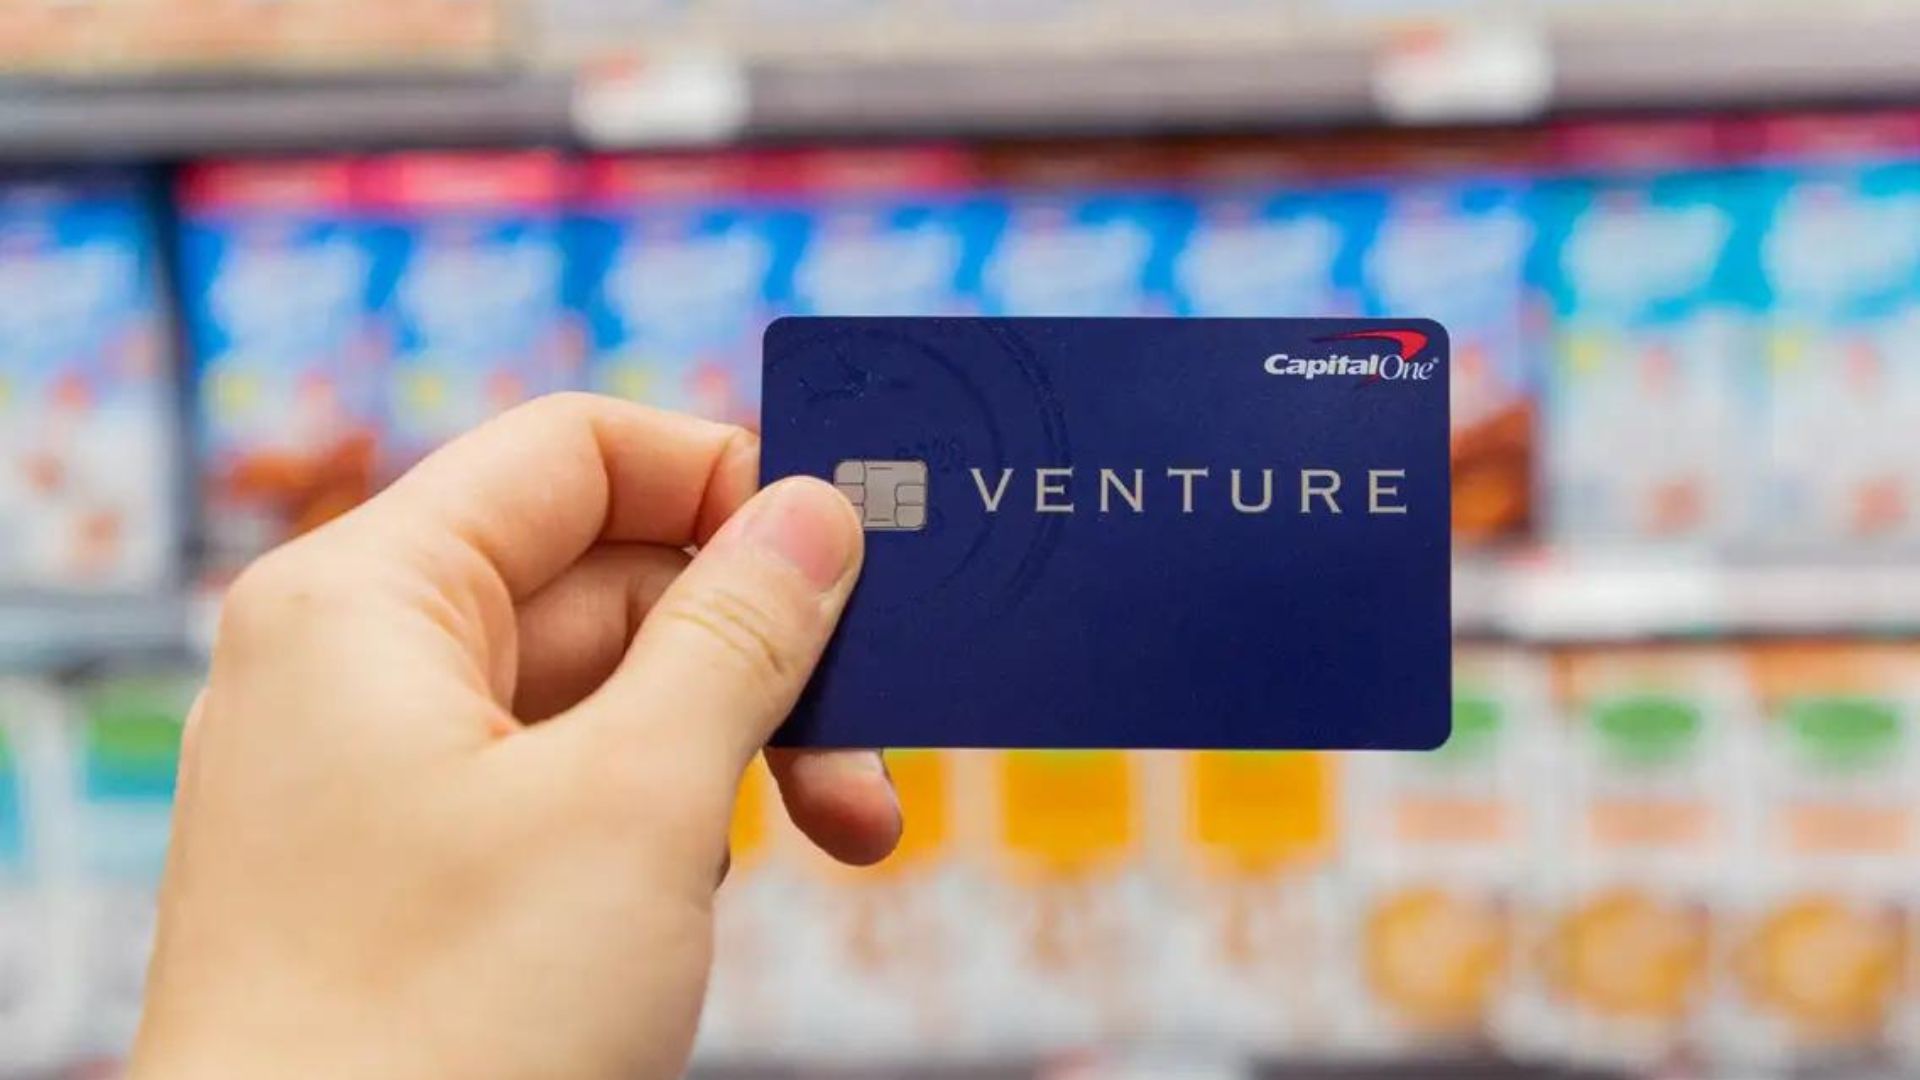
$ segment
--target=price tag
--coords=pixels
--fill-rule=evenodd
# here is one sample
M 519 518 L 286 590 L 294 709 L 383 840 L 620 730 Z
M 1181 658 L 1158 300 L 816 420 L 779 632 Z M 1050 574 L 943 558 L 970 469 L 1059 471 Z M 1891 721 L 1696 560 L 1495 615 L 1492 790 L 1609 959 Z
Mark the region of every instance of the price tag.
M 606 149 L 718 143 L 738 137 L 749 119 L 751 98 L 746 71 L 738 59 L 724 52 L 682 50 L 669 56 L 621 59 L 583 68 L 575 84 L 571 108 L 574 128 L 584 142 Z
M 1372 86 L 1377 106 L 1388 119 L 1409 123 L 1437 123 L 1471 121 L 1511 121 L 1537 116 L 1549 106 L 1553 87 L 1553 63 L 1549 41 L 1539 29 L 1521 25 L 1465 25 L 1439 24 L 1392 36 L 1376 58 Z

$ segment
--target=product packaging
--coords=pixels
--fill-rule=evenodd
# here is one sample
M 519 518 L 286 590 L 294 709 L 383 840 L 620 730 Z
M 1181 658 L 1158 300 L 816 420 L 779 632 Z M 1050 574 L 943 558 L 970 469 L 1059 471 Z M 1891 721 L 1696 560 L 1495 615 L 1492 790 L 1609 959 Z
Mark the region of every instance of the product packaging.
M 966 1008 L 995 1038 L 1002 1052 L 1054 1051 L 1097 1045 L 1146 1029 L 1151 1021 L 1146 983 L 1158 969 L 1153 882 L 1142 822 L 1141 756 L 1111 751 L 1026 751 L 995 754 L 988 788 L 994 808 L 985 893 L 974 904 L 984 932 L 971 959 L 973 984 L 985 992 L 968 995 Z
M 1185 226 L 1185 204 L 1165 192 L 1166 162 L 1151 152 L 1097 146 L 1085 148 L 1042 145 L 990 148 L 982 157 L 983 180 L 995 206 L 994 238 L 980 277 L 981 314 L 1016 316 L 1110 316 L 1171 314 L 1175 303 L 1171 277 L 1173 258 Z
M 802 151 L 763 159 L 769 188 L 807 213 L 805 238 L 793 271 L 786 309 L 791 314 L 860 316 L 976 314 L 980 269 L 992 224 L 991 214 L 976 195 L 978 179 L 970 157 L 955 147 L 926 146 L 882 149 Z
M 382 337 L 390 343 L 383 448 L 385 473 L 396 473 L 446 441 L 511 406 L 541 394 L 575 387 L 580 383 L 581 331 L 564 298 L 564 209 L 569 187 L 568 164 L 555 153 L 533 151 L 495 154 L 405 154 L 364 160 L 357 165 L 356 202 L 365 209 L 373 255 L 373 306 Z
M 1386 205 L 1364 258 L 1363 272 L 1369 316 L 1433 318 L 1447 328 L 1450 346 L 1454 536 L 1465 543 L 1508 540 L 1525 535 L 1530 525 L 1533 417 L 1539 382 L 1535 362 L 1541 316 L 1530 308 L 1526 277 L 1534 226 L 1527 209 L 1528 181 L 1523 174 L 1485 171 L 1449 177 L 1411 176 L 1386 188 Z
M 1738 661 L 1727 653 L 1701 647 L 1662 646 L 1584 650 L 1562 658 L 1558 672 L 1560 712 L 1546 768 L 1535 770 L 1535 781 L 1553 792 L 1546 844 L 1551 861 L 1532 889 L 1540 936 L 1529 946 L 1539 961 L 1511 1030 L 1545 1040 L 1564 1059 L 1623 1068 L 1675 1067 L 1700 1060 L 1709 1048 L 1711 1008 L 1724 991 L 1725 909 L 1740 861 L 1741 791 L 1752 785 L 1752 713 Z
M 592 158 L 583 167 L 582 199 L 574 223 L 573 294 L 586 319 L 590 346 L 586 385 L 598 392 L 727 421 L 757 423 L 760 331 L 782 308 L 803 233 L 804 216 L 769 199 L 754 159 L 741 155 L 662 155 Z
M 1920 428 L 1920 362 L 1907 345 L 1920 331 L 1920 113 L 1773 116 L 1745 126 L 1765 232 L 1755 250 L 1758 275 L 1766 292 L 1764 487 L 1755 538 L 1772 551 L 1808 557 L 1910 550 L 1920 539 L 1920 474 L 1911 463 L 1911 435 Z
M 1750 520 L 1758 454 L 1746 443 L 1757 398 L 1754 282 L 1743 269 L 1758 223 L 1744 176 L 1725 168 L 1721 129 L 1704 122 L 1669 121 L 1622 125 L 1572 125 L 1557 132 L 1556 175 L 1544 182 L 1535 205 L 1540 237 L 1534 277 L 1557 319 L 1548 358 L 1542 471 L 1545 524 L 1551 539 L 1584 546 L 1716 547 L 1736 541 Z
M 992 1052 L 994 1045 L 974 1009 L 983 996 L 1004 992 L 1004 987 L 975 982 L 982 910 L 977 836 L 979 821 L 960 821 L 961 785 L 976 783 L 965 774 L 988 765 L 979 755 L 922 750 L 889 750 L 886 762 L 901 804 L 905 830 L 896 852 L 876 866 L 860 869 L 843 867 L 801 843 L 790 849 L 797 880 L 785 901 L 798 907 L 787 923 L 793 940 L 786 997 L 795 1017 L 797 1038 L 809 1057 L 859 1058 L 879 1063 L 924 1060 Z
M 1750 859 L 1729 905 L 1733 990 L 1726 998 L 1719 1050 L 1729 1067 L 1838 1067 L 1891 1062 L 1915 1018 L 1909 984 L 1919 890 L 1913 871 L 1920 861 L 1920 650 L 1905 644 L 1831 642 L 1770 644 L 1753 648 L 1748 661 L 1763 706 L 1754 783 L 1747 790 Z
M 1472 1058 L 1503 1050 L 1525 1058 L 1549 1049 L 1531 1041 L 1539 1034 L 1527 1025 L 1523 971 L 1529 966 L 1530 902 L 1543 865 L 1545 832 L 1545 729 L 1552 719 L 1547 672 L 1538 658 L 1520 651 L 1482 646 L 1455 653 L 1453 736 L 1432 754 L 1362 754 L 1348 758 L 1342 827 L 1345 949 L 1332 965 L 1344 992 L 1339 1009 L 1345 1045 L 1356 1052 Z
M 80 975 L 84 983 L 82 1053 L 99 1056 L 119 1055 L 131 1044 L 140 1013 L 147 964 L 152 947 L 157 895 L 168 839 L 182 728 L 198 679 L 166 673 L 136 673 L 91 679 L 74 690 L 73 762 L 80 886 L 77 908 L 82 928 Z
M 347 510 L 372 493 L 385 386 L 384 347 L 370 314 L 371 252 L 353 204 L 353 165 L 345 159 L 211 162 L 193 166 L 181 180 L 181 288 L 195 359 L 200 478 L 207 560 L 214 577 L 225 578 L 259 553 Z
M 0 1074 L 36 1075 L 55 1068 L 70 1050 L 80 1016 L 75 946 L 77 926 L 72 910 L 72 834 L 71 793 L 64 768 L 62 735 L 67 718 L 60 695 L 52 685 L 34 679 L 0 679 Z
M 115 172 L 0 175 L 0 589 L 141 591 L 159 588 L 174 578 L 180 531 L 176 462 L 177 420 L 148 191 L 139 176 Z
M 1169 771 L 1174 804 L 1155 806 L 1154 820 L 1175 823 L 1154 866 L 1165 878 L 1155 895 L 1161 943 L 1148 984 L 1152 1030 L 1166 1042 L 1266 1056 L 1318 1056 L 1328 1052 L 1337 1009 L 1329 978 L 1342 958 L 1333 955 L 1332 861 L 1341 838 L 1338 829 L 1339 773 L 1334 754 L 1306 752 L 1200 752 L 1147 757 L 1150 777 Z

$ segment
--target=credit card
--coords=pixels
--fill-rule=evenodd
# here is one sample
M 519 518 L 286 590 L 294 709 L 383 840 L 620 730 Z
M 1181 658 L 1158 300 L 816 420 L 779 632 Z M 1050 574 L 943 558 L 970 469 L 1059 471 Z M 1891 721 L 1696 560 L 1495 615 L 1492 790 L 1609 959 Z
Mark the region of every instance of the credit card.
M 1438 323 L 1416 319 L 920 318 L 781 318 L 764 336 L 762 481 L 803 474 L 833 481 L 858 509 L 867 533 L 865 570 L 818 670 L 775 744 L 817 747 L 1428 749 L 1450 734 L 1448 340 Z

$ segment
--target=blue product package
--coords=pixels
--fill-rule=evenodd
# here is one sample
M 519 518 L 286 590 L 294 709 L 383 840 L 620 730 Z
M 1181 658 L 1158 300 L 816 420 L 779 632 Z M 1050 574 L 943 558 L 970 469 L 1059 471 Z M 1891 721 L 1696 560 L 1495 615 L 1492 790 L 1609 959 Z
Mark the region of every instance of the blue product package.
M 1383 317 L 1399 311 L 1420 311 L 1448 326 L 1452 347 L 1450 359 L 1451 419 L 1456 490 L 1454 526 L 1457 543 L 1486 543 L 1523 537 L 1530 522 L 1532 481 L 1530 465 L 1542 319 L 1526 277 L 1534 233 L 1526 181 L 1518 175 L 1488 173 L 1445 177 L 1407 177 L 1388 186 L 1384 210 L 1364 258 L 1363 276 L 1368 314 Z
M 805 231 L 786 292 L 786 313 L 802 315 L 960 315 L 978 312 L 978 284 L 994 217 L 991 205 L 977 195 L 977 179 L 967 153 L 944 146 L 918 147 L 811 150 L 788 155 L 773 165 L 805 214 Z
M 1920 332 L 1920 113 L 1896 112 L 1838 116 L 1813 114 L 1764 118 L 1753 125 L 1759 155 L 1756 181 L 1766 233 L 1752 250 L 1767 303 L 1765 364 L 1756 364 L 1752 381 L 1764 384 L 1768 459 L 1757 537 L 1768 548 L 1812 553 L 1867 549 L 1911 551 L 1920 541 L 1920 475 L 1910 451 L 1914 432 L 1920 429 L 1920 360 L 1908 345 Z
M 1363 315 L 1362 257 L 1380 215 L 1379 193 L 1358 187 L 1257 187 L 1214 186 L 1197 193 L 1192 221 L 1171 267 L 1179 314 L 1218 317 L 1341 317 Z
M 530 397 L 579 386 L 582 347 L 580 327 L 567 302 L 564 260 L 569 169 L 560 155 L 542 151 L 489 154 L 404 154 L 360 162 L 356 195 L 373 250 L 372 307 L 390 337 L 383 448 L 389 471 L 397 471 L 461 432 Z
M 175 578 L 180 518 L 175 471 L 177 428 L 169 343 L 160 290 L 153 193 L 139 174 L 104 171 L 0 174 L 0 588 L 130 591 L 163 587 Z
M 1757 301 L 1745 251 L 1755 241 L 1760 222 L 1745 174 L 1725 167 L 1721 138 L 1709 123 L 1577 125 L 1565 132 L 1565 165 L 1581 171 L 1545 181 L 1536 193 L 1535 220 L 1540 233 L 1530 274 L 1556 319 L 1545 379 L 1541 489 L 1551 539 L 1582 546 L 1668 545 L 1692 548 L 1724 545 L 1738 539 L 1751 521 L 1757 455 L 1749 444 Z
M 1015 192 L 995 203 L 989 251 L 981 268 L 978 289 L 980 310 L 990 316 L 1118 316 L 1168 314 L 1172 309 L 1171 264 L 1181 230 L 1182 202 L 1170 196 L 1146 191 L 1090 187 L 1084 190 Z
M 806 746 L 1316 748 L 1432 748 L 1449 733 L 1449 474 L 1445 330 L 1426 320 L 961 318 L 779 319 L 765 336 L 762 480 L 805 474 L 832 480 L 858 507 L 869 534 L 863 578 L 817 674 L 776 743 Z
M 384 390 L 381 350 L 370 316 L 371 252 L 352 207 L 353 163 L 347 158 L 299 160 L 232 160 L 196 164 L 182 177 L 180 249 L 182 303 L 194 347 L 201 488 L 208 555 L 216 574 L 232 571 L 265 550 L 347 508 L 371 493 Z
M 758 398 L 757 342 L 759 334 L 779 310 L 803 226 L 800 213 L 766 198 L 753 157 L 743 154 L 599 157 L 586 162 L 572 228 L 570 290 L 585 319 L 588 344 L 586 383 L 591 390 L 670 409 L 731 421 L 746 421 L 756 414 Z
M 1526 275 L 1533 234 L 1524 181 L 1499 176 L 1453 179 L 1413 179 L 1389 188 L 1383 213 L 1364 258 L 1363 278 L 1368 316 L 1385 317 L 1400 311 L 1419 311 L 1445 324 L 1451 337 L 1451 420 L 1456 434 L 1485 424 L 1528 400 L 1537 381 L 1530 370 Z

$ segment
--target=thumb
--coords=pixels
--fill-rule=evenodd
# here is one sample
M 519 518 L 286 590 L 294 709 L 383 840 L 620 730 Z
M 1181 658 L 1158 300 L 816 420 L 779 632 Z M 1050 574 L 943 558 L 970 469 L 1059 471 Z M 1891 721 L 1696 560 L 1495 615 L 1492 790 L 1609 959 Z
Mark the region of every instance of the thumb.
M 652 751 L 731 770 L 729 780 L 743 769 L 789 712 L 809 678 L 853 588 L 863 553 L 863 532 L 853 508 L 833 486 L 808 476 L 779 481 L 753 497 L 720 529 L 650 610 L 616 672 L 580 707 L 600 722 L 629 729 Z

